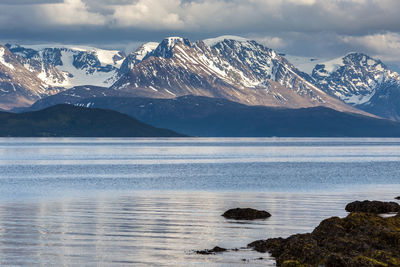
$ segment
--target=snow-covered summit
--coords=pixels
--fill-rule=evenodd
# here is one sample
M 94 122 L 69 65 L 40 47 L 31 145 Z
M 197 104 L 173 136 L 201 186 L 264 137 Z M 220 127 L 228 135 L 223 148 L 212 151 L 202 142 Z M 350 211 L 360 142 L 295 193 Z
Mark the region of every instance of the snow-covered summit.
M 162 43 L 167 43 L 167 47 L 170 48 L 171 48 L 177 44 L 178 43 L 183 43 L 189 39 L 182 38 L 184 37 L 168 37 L 164 39 Z
M 166 38 L 159 44 L 155 50 L 147 54 L 140 62 L 136 64 L 118 80 L 110 89 L 123 92 L 130 92 L 136 96 L 158 98 L 168 98 L 191 94 L 226 98 L 234 101 L 252 105 L 264 105 L 288 107 L 307 107 L 319 105 L 323 105 L 342 110 L 350 110 L 348 106 L 344 104 L 339 100 L 328 95 L 302 77 L 297 69 L 273 50 L 266 47 L 254 41 L 230 36 L 225 36 L 209 42 L 200 41 L 193 43 L 183 38 Z
M 180 37 L 168 37 L 163 40 L 152 52 L 148 53 L 146 57 L 154 56 L 156 57 L 171 58 L 173 55 L 173 50 L 176 45 L 181 43 L 188 46 L 192 46 L 192 44 L 188 39 Z
M 0 64 L 4 65 L 5 66 L 10 69 L 14 70 L 16 68 L 13 65 L 7 62 L 4 56 L 5 56 L 5 48 L 0 46 Z
M 146 43 L 127 56 L 116 50 L 108 50 L 85 46 L 57 45 L 31 45 L 27 46 L 9 45 L 0 51 L 0 69 L 7 74 L 14 67 L 23 71 L 25 76 L 36 81 L 35 97 L 26 98 L 30 100 L 52 94 L 56 90 L 65 90 L 72 87 L 89 85 L 101 87 L 137 96 L 167 98 L 190 94 L 220 97 L 247 104 L 289 107 L 295 108 L 321 105 L 344 111 L 358 112 L 342 102 L 355 106 L 368 105 L 378 97 L 388 98 L 393 88 L 400 88 L 400 79 L 398 74 L 389 70 L 382 62 L 360 53 L 350 53 L 343 57 L 332 59 L 321 59 L 287 56 L 280 54 L 256 41 L 236 36 L 226 35 L 194 43 L 182 37 L 167 37 L 159 43 L 152 42 Z M 10 92 L 19 82 L 9 82 L 11 87 L 2 90 Z M 10 57 L 14 58 L 14 63 L 10 62 Z
M 15 45 L 8 45 L 10 50 L 30 72 L 36 73 L 37 77 L 50 86 L 70 88 L 75 86 L 84 85 L 109 86 L 115 81 L 117 72 L 125 58 L 125 53 L 114 50 L 107 50 L 84 46 L 78 46 L 62 45 L 58 46 L 32 45 L 23 46 Z
M 387 90 L 388 86 L 392 87 L 395 83 L 400 88 L 400 75 L 386 67 L 381 61 L 362 53 L 356 53 L 352 52 L 345 55 L 345 56 L 316 64 L 312 72 L 312 78 L 315 84 L 326 92 L 339 98 L 345 102 L 352 105 L 369 105 L 372 98 L 376 95 L 380 95 L 383 90 Z
M 250 41 L 250 40 L 243 37 L 231 35 L 222 35 L 224 36 L 214 37 L 216 38 L 211 38 L 203 40 L 203 42 L 207 45 L 212 47 L 213 46 L 220 42 L 222 42 L 225 40 L 232 40 L 240 42 L 245 42 Z
M 95 55 L 98 59 L 102 66 L 113 65 L 111 66 L 119 67 L 122 63 L 124 57 L 122 52 L 117 50 L 107 50 L 89 46 L 75 45 L 65 45 L 61 44 L 57 45 L 51 44 L 45 45 L 47 44 L 35 45 L 25 45 L 9 44 L 8 46 L 11 51 L 16 51 L 20 48 L 20 53 L 26 53 L 26 50 L 42 51 L 51 49 L 56 50 L 58 49 L 67 51 L 84 52 L 89 53 Z
M 134 54 L 136 59 L 140 61 L 143 60 L 143 59 L 146 55 L 154 50 L 158 47 L 159 43 L 155 42 L 149 42 L 147 43 L 146 43 L 141 46 L 134 52 L 131 54 Z
M 317 64 L 323 64 L 330 60 L 323 58 L 314 58 L 299 56 L 290 55 L 286 54 L 281 55 L 285 58 L 291 63 L 298 69 L 303 72 L 311 76 L 314 69 Z
M 159 43 L 155 42 L 149 42 L 142 45 L 135 51 L 131 53 L 126 57 L 121 66 L 118 72 L 119 72 L 119 76 L 121 76 L 126 73 L 133 69 L 135 65 L 142 61 L 147 55 L 156 49 L 159 45 Z

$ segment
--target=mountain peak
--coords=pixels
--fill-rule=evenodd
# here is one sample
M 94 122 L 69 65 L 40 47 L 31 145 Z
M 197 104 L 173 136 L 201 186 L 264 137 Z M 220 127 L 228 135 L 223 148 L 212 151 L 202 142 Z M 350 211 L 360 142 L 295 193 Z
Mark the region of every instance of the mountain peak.
M 203 40 L 204 43 L 211 47 L 217 44 L 218 43 L 228 40 L 232 40 L 240 42 L 247 42 L 251 40 L 238 36 L 230 35 L 224 35 L 215 38 L 211 38 Z
M 354 52 L 346 54 L 343 58 L 343 60 L 345 64 L 350 64 L 354 63 L 366 66 L 372 66 L 376 65 L 381 64 L 381 68 L 386 68 L 381 61 L 373 58 L 363 53 L 359 53 Z
M 159 43 L 155 42 L 148 42 L 142 45 L 132 53 L 130 54 L 135 55 L 136 60 L 141 60 L 149 53 L 156 49 L 159 45 Z
M 149 42 L 142 45 L 133 52 L 128 55 L 125 59 L 121 65 L 120 69 L 118 70 L 119 76 L 121 76 L 126 73 L 133 69 L 135 65 L 142 61 L 148 54 L 152 52 L 158 47 L 159 43 L 155 42 Z
M 162 43 L 166 42 L 167 43 L 167 47 L 170 48 L 174 47 L 176 44 L 180 43 L 184 43 L 190 45 L 190 41 L 188 39 L 180 37 L 166 37 L 162 42 Z
M 14 70 L 15 69 L 13 65 L 8 62 L 7 57 L 7 53 L 9 53 L 7 47 L 0 45 L 0 64 L 12 70 Z
M 371 57 L 363 53 L 355 52 L 351 52 L 342 57 L 325 62 L 319 62 L 315 67 L 312 73 L 312 77 L 315 81 L 316 85 L 329 94 L 336 96 L 346 103 L 356 106 L 364 105 L 363 107 L 371 106 L 379 97 L 388 99 L 387 89 L 397 87 L 400 83 L 400 75 L 390 70 L 379 60 Z M 371 109 L 364 108 L 365 110 L 384 117 L 391 118 L 398 116 L 389 116 L 385 114 L 379 113 Z
M 173 54 L 173 50 L 176 45 L 181 43 L 187 46 L 192 46 L 192 43 L 188 40 L 190 39 L 179 37 L 167 37 L 159 44 L 157 48 L 152 51 L 152 52 L 147 54 L 146 58 L 150 56 L 160 57 L 167 58 L 172 58 Z

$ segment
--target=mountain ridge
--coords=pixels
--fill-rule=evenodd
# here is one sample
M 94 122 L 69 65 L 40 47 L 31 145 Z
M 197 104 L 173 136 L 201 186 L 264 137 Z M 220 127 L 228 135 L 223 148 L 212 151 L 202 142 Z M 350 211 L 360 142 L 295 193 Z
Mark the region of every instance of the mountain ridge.
M 0 111 L 0 123 L 2 126 L 0 129 L 0 136 L 5 137 L 179 137 L 184 136 L 173 131 L 154 127 L 119 112 L 101 109 L 91 109 L 70 105 L 60 104 L 42 110 L 17 114 Z
M 294 109 L 290 109 L 279 107 L 250 106 L 224 99 L 212 98 L 200 96 L 184 96 L 173 99 L 162 99 L 115 97 L 91 98 L 79 101 L 74 105 L 97 108 L 112 109 L 128 115 L 155 126 L 174 130 L 191 136 L 214 137 L 270 137 L 274 136 L 287 137 L 400 137 L 400 123 L 366 116 L 360 114 L 346 113 L 323 107 L 317 107 Z
M 309 71 L 312 64 L 309 62 L 302 65 L 308 65 L 302 70 L 307 72 L 308 79 L 330 95 L 335 96 L 344 102 L 358 108 L 378 116 L 394 120 L 400 120 L 400 99 L 399 95 L 400 87 L 400 75 L 396 72 L 389 69 L 381 60 L 375 59 L 363 53 L 351 52 L 342 57 L 326 61 L 317 59 L 310 75 Z M 299 59 L 298 66 L 303 64 Z
M 397 99 L 400 82 L 400 76 L 386 67 L 382 62 L 360 53 L 351 53 L 342 58 L 331 60 L 327 62 L 315 60 L 316 65 L 310 73 L 310 61 L 306 70 L 297 67 L 299 62 L 292 63 L 279 53 L 252 40 L 235 36 L 223 36 L 194 42 L 181 37 L 167 37 L 159 43 L 154 42 L 146 43 L 133 52 L 127 55 L 117 51 L 75 46 L 62 46 L 56 47 L 8 45 L 11 55 L 20 69 L 25 68 L 26 76 L 38 85 L 23 85 L 19 95 L 3 89 L 3 99 L 0 99 L 0 107 L 9 109 L 20 106 L 28 106 L 37 101 L 44 102 L 44 98 L 57 94 L 59 99 L 65 98 L 65 103 L 72 103 L 79 98 L 99 96 L 116 96 L 162 98 L 173 98 L 186 95 L 195 95 L 222 98 L 249 105 L 258 105 L 293 108 L 324 106 L 343 111 L 400 120 L 400 105 Z M 22 84 L 14 81 L 13 85 Z M 77 84 L 69 83 L 78 80 Z

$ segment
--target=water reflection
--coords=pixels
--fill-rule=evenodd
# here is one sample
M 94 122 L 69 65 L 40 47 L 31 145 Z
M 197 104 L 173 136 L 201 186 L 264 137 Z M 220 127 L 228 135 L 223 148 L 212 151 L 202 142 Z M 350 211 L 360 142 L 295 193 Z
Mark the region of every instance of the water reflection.
M 311 231 L 322 219 L 332 216 L 345 216 L 344 205 L 350 201 L 368 199 L 391 200 L 400 194 L 400 139 L 311 139 L 279 138 L 257 139 L 100 139 L 78 138 L 0 138 L 0 265 L 23 266 L 41 265 L 94 266 L 142 266 L 174 266 L 209 265 L 213 266 L 270 265 L 274 263 L 263 254 L 264 260 L 256 260 L 260 254 L 247 250 L 219 255 L 203 256 L 192 254 L 191 250 L 211 248 L 217 245 L 228 248 L 241 247 L 256 239 L 283 236 Z M 268 210 L 273 216 L 266 220 L 250 222 L 227 221 L 219 215 L 233 207 L 250 207 Z M 242 258 L 251 260 L 243 263 Z
M 203 256 L 190 253 L 190 250 L 210 248 L 216 245 L 230 248 L 241 247 L 256 239 L 283 236 L 310 231 L 324 218 L 332 216 L 345 216 L 344 207 L 346 203 L 355 199 L 372 199 L 391 200 L 396 193 L 394 188 L 382 188 L 378 190 L 330 194 L 291 193 L 201 192 L 173 192 L 147 191 L 120 193 L 112 197 L 108 195 L 100 195 L 96 197 L 45 200 L 30 202 L 3 202 L 0 206 L 0 265 L 83 265 L 87 266 L 101 263 L 106 266 L 113 265 L 120 266 L 144 264 L 162 266 L 202 265 L 229 266 L 246 264 L 241 259 L 248 259 L 251 266 L 264 265 L 273 266 L 273 261 L 263 255 L 248 250 L 226 253 L 221 255 Z M 268 210 L 274 215 L 266 220 L 250 222 L 238 222 L 224 219 L 221 215 L 227 208 L 248 206 Z M 256 260 L 259 256 L 264 256 L 265 260 Z

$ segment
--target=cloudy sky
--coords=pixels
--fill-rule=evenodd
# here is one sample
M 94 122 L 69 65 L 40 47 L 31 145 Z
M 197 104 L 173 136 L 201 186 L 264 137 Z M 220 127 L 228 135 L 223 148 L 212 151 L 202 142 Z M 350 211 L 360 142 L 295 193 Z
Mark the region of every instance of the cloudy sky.
M 46 43 L 60 43 L 94 45 L 107 48 L 112 47 L 129 51 L 146 41 L 158 41 L 167 36 L 183 36 L 195 40 L 225 35 L 238 35 L 257 40 L 270 47 L 282 52 L 294 55 L 332 58 L 353 51 L 365 52 L 380 59 L 400 71 L 400 0 L 395 0 L 0 0 L 0 39 L 3 43 L 8 42 L 27 44 Z

